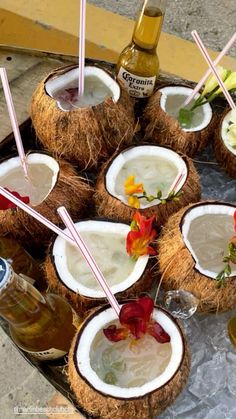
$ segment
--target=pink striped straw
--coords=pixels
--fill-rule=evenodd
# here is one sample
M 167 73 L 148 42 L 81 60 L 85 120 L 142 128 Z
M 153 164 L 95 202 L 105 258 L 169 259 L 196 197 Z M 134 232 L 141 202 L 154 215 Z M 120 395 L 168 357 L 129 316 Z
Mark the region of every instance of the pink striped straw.
M 175 191 L 179 184 L 182 180 L 184 176 L 184 174 L 182 171 L 179 175 L 178 173 L 177 176 L 170 188 L 170 192 L 173 191 Z
M 72 220 L 65 207 L 61 207 L 56 210 L 65 224 L 78 247 L 90 268 L 95 278 L 100 285 L 104 292 L 110 304 L 115 311 L 118 317 L 120 312 L 120 307 L 108 284 L 96 262 L 83 239 L 79 233 L 76 229 L 74 224 Z
M 203 56 L 208 64 L 208 65 L 214 74 L 220 86 L 221 87 L 226 99 L 228 102 L 232 110 L 233 109 L 236 107 L 236 106 L 233 100 L 220 77 L 216 69 L 215 68 L 213 63 L 207 52 L 207 51 L 196 30 L 195 30 L 191 32 L 191 33 L 193 37 Z
M 208 69 L 204 76 L 202 77 L 192 92 L 190 96 L 188 96 L 183 105 L 183 107 L 187 106 L 199 91 L 202 87 L 212 72 L 211 69 Z M 213 66 L 217 66 L 218 64 L 224 56 L 232 46 L 236 40 L 236 31 L 229 41 L 221 52 L 216 59 L 213 64 L 215 65 Z
M 5 68 L 0 68 L 0 75 L 4 92 L 5 97 L 8 110 L 11 123 L 14 134 L 16 144 L 21 163 L 24 173 L 26 179 L 29 180 L 28 172 L 27 168 L 26 157 L 24 150 L 20 132 L 15 110 L 11 93 L 7 76 Z
M 80 22 L 79 49 L 79 84 L 78 97 L 82 97 L 84 93 L 84 78 L 85 58 L 85 38 L 86 18 L 86 0 L 80 0 Z

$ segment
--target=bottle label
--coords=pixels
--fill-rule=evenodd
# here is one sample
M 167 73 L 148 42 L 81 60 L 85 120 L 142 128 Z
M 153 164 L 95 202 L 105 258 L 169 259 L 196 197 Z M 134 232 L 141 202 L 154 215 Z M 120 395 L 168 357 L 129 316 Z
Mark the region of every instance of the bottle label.
M 154 89 L 156 80 L 156 76 L 150 77 L 141 77 L 133 74 L 128 71 L 122 67 L 121 66 L 118 74 L 118 78 L 128 92 L 131 97 L 139 98 L 143 98 L 148 97 L 152 94 Z
M 62 357 L 67 354 L 67 352 L 53 348 L 50 348 L 50 349 L 42 351 L 37 352 L 29 351 L 25 349 L 22 349 L 26 352 L 30 354 L 36 358 L 40 360 L 54 360 Z

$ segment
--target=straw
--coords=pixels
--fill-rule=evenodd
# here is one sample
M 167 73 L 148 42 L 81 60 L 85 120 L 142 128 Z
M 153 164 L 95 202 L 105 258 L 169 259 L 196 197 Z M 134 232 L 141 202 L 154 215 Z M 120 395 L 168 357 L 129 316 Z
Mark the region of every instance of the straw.
M 57 209 L 58 213 L 65 224 L 74 240 L 90 268 L 95 278 L 102 288 L 110 304 L 115 311 L 118 317 L 120 312 L 120 307 L 108 284 L 96 262 L 83 239 L 79 233 L 76 229 L 74 224 L 72 220 L 65 207 L 61 207 Z
M 79 84 L 78 97 L 82 97 L 84 93 L 84 77 L 85 57 L 85 36 L 86 16 L 86 0 L 80 0 L 80 25 L 79 46 Z
M 210 75 L 211 73 L 211 69 L 208 69 L 204 76 L 202 77 L 192 92 L 190 96 L 188 96 L 183 105 L 183 107 L 187 106 L 192 100 L 195 96 L 200 90 Z M 236 40 L 236 31 L 229 41 L 218 56 L 214 62 L 214 66 L 217 66 L 218 64 L 224 56 L 232 46 Z
M 184 176 L 184 173 L 182 172 L 180 173 L 178 173 L 177 176 L 173 182 L 170 188 L 170 192 L 175 191 L 177 187 L 181 181 Z
M 213 63 L 207 52 L 207 51 L 198 34 L 197 31 L 192 31 L 191 33 L 195 41 L 201 52 L 208 64 L 208 65 L 214 74 L 224 94 L 227 101 L 228 101 L 229 105 L 233 110 L 236 106 L 233 100 L 225 86 L 213 64 Z
M 21 163 L 24 173 L 26 179 L 29 180 L 28 172 L 27 167 L 26 160 L 26 156 L 24 150 L 20 132 L 18 124 L 15 110 L 9 85 L 9 84 L 5 68 L 0 68 L 0 75 L 3 87 L 5 97 L 6 101 L 12 128 L 14 135 L 17 148 Z

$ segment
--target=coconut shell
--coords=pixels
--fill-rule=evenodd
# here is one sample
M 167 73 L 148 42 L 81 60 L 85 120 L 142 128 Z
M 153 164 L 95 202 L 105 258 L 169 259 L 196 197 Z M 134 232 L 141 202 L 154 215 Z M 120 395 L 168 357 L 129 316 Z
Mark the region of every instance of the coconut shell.
M 171 215 L 190 203 L 199 201 L 201 194 L 201 188 L 198 174 L 191 159 L 185 156 L 182 156 L 188 168 L 188 176 L 184 185 L 181 190 L 183 193 L 177 202 L 173 200 L 166 203 L 157 205 L 143 209 L 139 209 L 140 214 L 149 217 L 155 215 L 157 219 L 157 227 L 163 225 Z M 130 222 L 137 210 L 127 205 L 108 193 L 105 183 L 105 177 L 108 169 L 113 160 L 118 155 L 116 154 L 103 166 L 97 180 L 95 198 L 97 212 L 101 217 L 114 218 L 124 222 Z
M 182 209 L 177 213 L 170 217 L 167 223 L 163 228 L 158 240 L 158 258 L 160 274 L 163 275 L 162 280 L 162 286 L 166 291 L 173 290 L 182 289 L 191 293 L 199 299 L 198 311 L 207 313 L 214 312 L 222 312 L 236 308 L 236 277 L 232 277 L 227 279 L 225 287 L 221 288 L 217 288 L 217 281 L 204 275 L 195 269 L 195 261 L 191 253 L 186 246 L 183 240 L 181 230 L 181 223 L 185 213 L 196 205 L 191 205 Z M 213 203 L 210 201 L 205 203 Z M 202 204 L 203 202 L 198 203 Z
M 228 113 L 230 109 L 227 109 L 222 116 L 218 129 L 215 132 L 215 143 L 214 147 L 215 155 L 216 159 L 219 164 L 228 174 L 231 178 L 236 179 L 236 157 L 225 145 L 222 139 L 221 134 L 221 130 L 223 121 L 225 117 Z
M 56 270 L 53 258 L 51 251 L 54 241 L 54 239 L 49 247 L 49 251 L 46 260 L 44 264 L 44 268 L 46 275 L 48 286 L 51 291 L 56 293 L 67 299 L 74 309 L 78 315 L 82 318 L 86 317 L 88 311 L 94 307 L 96 307 L 99 305 L 103 305 L 107 303 L 107 298 L 91 298 L 84 296 L 69 289 L 61 280 Z M 154 269 L 151 261 L 149 260 L 145 270 L 139 280 L 130 287 L 122 292 L 116 294 L 116 298 L 121 300 L 122 299 L 132 298 L 138 296 L 143 292 L 147 292 L 151 290 L 151 289 L 155 283 L 156 276 L 152 269 Z
M 32 208 L 52 222 L 58 225 L 62 223 L 60 218 L 57 212 L 57 208 L 61 206 L 65 206 L 72 217 L 77 219 L 82 217 L 92 198 L 93 189 L 84 178 L 80 177 L 72 165 L 65 161 L 61 160 L 57 160 L 60 168 L 57 181 L 51 192 L 41 204 Z M 18 207 L 13 210 L 9 209 L 4 211 L 0 211 L 0 235 L 4 235 L 8 233 L 27 248 L 32 247 L 41 247 L 48 243 L 53 234 L 53 232 L 41 223 Z
M 161 145 L 168 146 L 177 152 L 185 154 L 191 157 L 205 148 L 210 139 L 213 138 L 217 118 L 213 115 L 211 120 L 207 127 L 200 131 L 192 132 L 187 132 L 182 129 L 177 120 L 164 111 L 161 107 L 160 104 L 161 93 L 157 90 L 150 98 L 144 111 L 143 120 L 143 124 L 145 128 L 145 133 L 144 140 Z
M 45 84 L 50 78 L 63 74 L 77 66 L 70 66 L 57 69 L 51 72 L 45 79 L 40 82 L 33 95 L 31 104 L 30 113 L 35 130 L 38 137 L 45 148 L 56 155 L 77 163 L 81 169 L 97 167 L 99 161 L 106 159 L 117 149 L 126 145 L 131 145 L 134 132 L 134 107 L 133 102 L 126 91 L 120 85 L 121 95 L 117 103 L 114 103 L 112 99 L 108 98 L 101 104 L 87 108 L 78 108 L 71 111 L 64 111 L 59 108 L 56 101 L 46 93 Z
M 177 372 L 171 380 L 165 385 L 159 389 L 142 397 L 135 399 L 121 399 L 108 396 L 100 393 L 91 387 L 88 383 L 77 371 L 74 361 L 74 356 L 79 335 L 79 331 L 73 341 L 69 355 L 69 366 L 68 370 L 69 376 L 69 380 L 71 387 L 74 392 L 79 404 L 91 417 L 97 417 L 105 419 L 153 419 L 164 411 L 169 406 L 174 402 L 185 386 L 189 375 L 191 359 L 190 358 L 190 354 L 186 342 L 182 362 Z

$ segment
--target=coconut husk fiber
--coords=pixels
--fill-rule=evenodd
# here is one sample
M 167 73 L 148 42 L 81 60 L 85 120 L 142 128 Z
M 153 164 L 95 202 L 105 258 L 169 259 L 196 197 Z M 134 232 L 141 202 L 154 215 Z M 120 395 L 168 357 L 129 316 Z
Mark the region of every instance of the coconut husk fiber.
M 225 145 L 222 139 L 221 132 L 222 124 L 225 117 L 228 113 L 230 109 L 227 109 L 222 116 L 219 126 L 215 132 L 215 142 L 214 147 L 215 155 L 216 159 L 219 164 L 228 174 L 231 178 L 236 179 L 236 157 Z
M 172 380 L 161 388 L 140 398 L 127 400 L 111 397 L 100 393 L 91 387 L 85 379 L 78 373 L 74 363 L 76 346 L 80 332 L 78 332 L 73 341 L 69 356 L 69 366 L 68 370 L 69 376 L 69 380 L 71 387 L 74 392 L 78 402 L 87 413 L 93 417 L 97 417 L 105 419 L 153 419 L 164 411 L 169 406 L 174 402 L 185 386 L 187 382 L 189 374 L 191 360 L 189 350 L 185 341 L 185 348 L 183 359 L 179 369 L 172 379 Z
M 182 289 L 191 293 L 199 299 L 198 311 L 206 313 L 215 312 L 222 312 L 236 308 L 236 277 L 232 277 L 226 280 L 226 285 L 222 288 L 217 288 L 217 281 L 204 275 L 195 269 L 195 261 L 186 246 L 183 240 L 180 225 L 186 211 L 196 205 L 189 205 L 170 217 L 167 223 L 163 228 L 158 240 L 158 258 L 160 274 L 162 275 L 162 286 L 166 291 L 173 290 Z M 212 203 L 210 200 L 208 203 Z M 203 202 L 198 203 L 202 204 Z
M 107 298 L 91 298 L 84 296 L 69 289 L 62 281 L 56 269 L 52 254 L 52 249 L 55 239 L 53 239 L 49 247 L 48 255 L 44 264 L 44 269 L 46 276 L 49 290 L 58 294 L 67 299 L 74 309 L 78 315 L 82 318 L 86 317 L 88 311 L 94 307 L 101 305 L 107 304 Z M 116 294 L 116 298 L 120 300 L 139 296 L 142 292 L 146 292 L 150 291 L 155 283 L 157 277 L 153 271 L 154 267 L 150 259 L 145 269 L 145 270 L 139 280 L 134 283 L 131 287 L 127 289 L 122 292 Z
M 32 208 L 52 222 L 58 225 L 62 223 L 61 219 L 57 213 L 57 208 L 61 206 L 65 206 L 72 217 L 77 219 L 82 217 L 86 209 L 90 203 L 93 195 L 93 189 L 85 179 L 79 176 L 73 166 L 67 162 L 62 160 L 57 160 L 60 168 L 58 179 L 53 189 L 42 203 Z M 41 223 L 18 207 L 13 210 L 9 209 L 4 211 L 0 211 L 0 235 L 4 235 L 8 233 L 27 248 L 32 247 L 41 248 L 48 243 L 53 234 L 53 232 Z
M 188 175 L 185 183 L 181 190 L 183 193 L 177 202 L 173 200 L 168 202 L 143 209 L 139 209 L 139 212 L 146 217 L 156 216 L 157 227 L 159 227 L 165 223 L 169 217 L 171 215 L 190 203 L 199 201 L 201 194 L 201 188 L 198 174 L 191 159 L 185 156 L 182 156 L 188 168 Z M 109 194 L 106 188 L 105 179 L 106 173 L 113 160 L 117 155 L 114 155 L 102 168 L 97 180 L 95 197 L 95 201 L 97 212 L 100 216 L 117 219 L 124 222 L 130 222 L 137 210 L 136 209 L 125 204 L 115 197 Z
M 177 120 L 163 110 L 160 105 L 161 92 L 158 89 L 150 98 L 144 111 L 143 122 L 145 132 L 144 141 L 150 141 L 159 145 L 169 146 L 174 150 L 192 157 L 205 148 L 210 139 L 214 137 L 214 131 L 217 118 L 213 115 L 210 124 L 201 131 L 187 132 L 182 129 Z
M 30 109 L 30 113 L 36 133 L 44 148 L 58 156 L 63 157 L 79 165 L 81 169 L 95 168 L 101 160 L 105 160 L 116 150 L 126 145 L 130 145 L 133 139 L 135 123 L 134 118 L 134 107 L 133 102 L 126 91 L 120 85 L 121 95 L 117 103 L 114 103 L 111 98 L 106 99 L 102 104 L 86 108 L 76 108 L 71 111 L 64 111 L 59 108 L 56 101 L 45 92 L 45 83 L 52 77 L 58 76 L 76 67 L 77 66 L 71 66 L 53 70 L 46 78 L 40 82 L 33 95 Z

